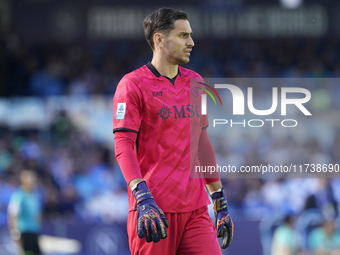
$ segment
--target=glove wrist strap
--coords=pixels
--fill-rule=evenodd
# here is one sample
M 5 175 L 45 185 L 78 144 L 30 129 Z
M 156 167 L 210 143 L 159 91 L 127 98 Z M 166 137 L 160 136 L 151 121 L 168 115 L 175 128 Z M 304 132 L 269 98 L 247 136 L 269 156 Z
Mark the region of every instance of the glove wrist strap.
M 134 196 L 137 203 L 138 204 L 139 204 L 144 201 L 148 199 L 153 199 L 152 195 L 150 191 L 146 185 L 145 181 L 138 183 L 137 186 L 132 192 Z
M 223 187 L 221 190 L 222 191 L 213 192 L 215 193 L 211 194 L 211 199 L 212 199 L 214 204 L 213 207 L 214 211 L 217 212 L 223 210 L 227 210 L 228 212 L 228 206 L 226 197 L 224 191 Z
M 137 188 L 138 184 L 141 184 L 139 183 L 144 182 L 142 181 L 134 185 L 131 189 L 133 191 Z
M 223 188 L 221 188 L 217 190 L 212 192 L 211 194 L 210 192 L 210 196 L 214 194 L 214 193 L 221 192 Z

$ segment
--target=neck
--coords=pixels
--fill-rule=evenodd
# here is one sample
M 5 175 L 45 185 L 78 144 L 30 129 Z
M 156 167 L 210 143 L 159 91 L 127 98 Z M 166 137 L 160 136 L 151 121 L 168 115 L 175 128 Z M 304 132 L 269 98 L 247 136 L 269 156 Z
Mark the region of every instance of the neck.
M 151 62 L 151 63 L 157 70 L 162 76 L 165 76 L 172 79 L 174 77 L 178 74 L 178 65 L 177 65 L 170 63 L 164 58 L 156 54 L 154 54 L 153 58 Z

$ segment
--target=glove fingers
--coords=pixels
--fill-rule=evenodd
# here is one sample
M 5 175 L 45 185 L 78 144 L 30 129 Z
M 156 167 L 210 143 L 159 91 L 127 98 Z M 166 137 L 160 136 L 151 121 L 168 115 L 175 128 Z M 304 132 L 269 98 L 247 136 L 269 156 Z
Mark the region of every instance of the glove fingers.
M 139 213 L 138 215 L 137 222 L 137 234 L 139 238 L 143 238 L 145 237 L 144 224 L 144 220 L 146 220 L 142 217 L 139 217 Z
M 160 233 L 161 233 L 160 236 L 161 239 L 165 239 L 167 237 L 167 233 L 166 228 L 170 227 L 169 226 L 169 223 L 164 214 L 162 210 L 157 206 L 156 208 L 158 212 L 159 213 L 157 218 L 159 219 L 159 223 L 158 225 Z
M 153 242 L 156 243 L 160 241 L 160 237 L 158 228 L 157 225 L 159 224 L 155 223 L 158 221 L 152 220 L 151 223 L 151 237 Z
M 167 228 L 169 224 L 167 220 L 164 215 L 165 214 L 160 214 L 156 212 L 155 213 L 156 217 L 155 220 L 157 223 L 157 228 L 159 232 L 159 235 L 160 239 L 165 239 L 167 236 L 166 226 Z
M 155 243 L 159 242 L 160 238 L 159 231 L 159 221 L 158 214 L 153 210 L 152 209 L 150 213 L 151 219 L 150 225 L 151 227 L 151 237 L 153 242 Z
M 158 225 L 160 234 L 160 238 L 163 239 L 165 239 L 167 236 L 167 232 L 166 227 L 168 227 L 168 223 L 166 219 L 164 218 L 163 220 L 163 218 L 157 223 L 159 223 Z
M 224 231 L 227 229 L 225 228 L 227 227 L 224 226 L 220 227 L 217 231 L 217 236 L 218 238 L 223 237 L 224 233 Z
M 227 248 L 230 244 L 230 235 L 229 230 L 225 227 L 220 231 L 222 235 L 222 243 L 221 248 L 223 249 Z
M 147 242 L 151 242 L 152 241 L 151 234 L 151 224 L 150 222 L 151 220 L 149 215 L 146 214 L 139 218 L 138 223 L 138 236 L 139 238 L 143 238 L 145 237 Z
M 169 226 L 169 223 L 164 214 L 162 210 L 157 206 L 157 210 L 159 211 L 160 218 L 161 218 L 166 228 L 170 227 Z
M 166 228 L 170 227 L 169 226 L 169 223 L 165 216 L 163 215 L 161 215 L 162 220 Z
M 148 220 L 146 225 L 144 226 L 146 231 L 145 233 L 146 241 L 148 242 L 152 242 L 152 231 L 151 224 L 151 220 Z

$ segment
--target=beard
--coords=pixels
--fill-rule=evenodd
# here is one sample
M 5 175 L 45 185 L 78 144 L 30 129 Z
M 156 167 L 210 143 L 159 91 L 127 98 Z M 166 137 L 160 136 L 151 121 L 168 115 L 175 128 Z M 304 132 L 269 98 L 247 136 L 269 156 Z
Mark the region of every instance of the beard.
M 183 51 L 180 51 L 172 50 L 167 47 L 166 46 L 167 52 L 167 58 L 170 63 L 177 65 L 185 64 L 189 62 L 190 60 L 189 56 L 186 56 L 183 49 Z
M 189 57 L 179 57 L 172 59 L 175 61 L 172 63 L 179 65 L 188 63 L 190 61 Z
M 168 59 L 170 63 L 177 65 L 185 64 L 189 62 L 190 60 L 189 56 L 182 56 L 173 54 L 169 56 L 168 55 Z

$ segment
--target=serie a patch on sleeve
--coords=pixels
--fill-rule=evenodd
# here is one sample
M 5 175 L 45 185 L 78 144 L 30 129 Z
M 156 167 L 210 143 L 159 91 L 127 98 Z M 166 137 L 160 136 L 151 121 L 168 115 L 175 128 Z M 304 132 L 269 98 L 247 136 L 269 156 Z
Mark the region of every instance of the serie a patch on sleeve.
M 116 118 L 117 119 L 124 119 L 125 114 L 126 110 L 126 103 L 118 103 L 117 107 Z

